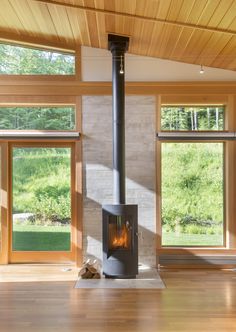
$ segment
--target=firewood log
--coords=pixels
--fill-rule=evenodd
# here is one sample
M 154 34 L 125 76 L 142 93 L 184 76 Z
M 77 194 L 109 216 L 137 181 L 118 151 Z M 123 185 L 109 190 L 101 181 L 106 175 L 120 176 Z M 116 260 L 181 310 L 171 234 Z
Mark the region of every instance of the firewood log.
M 93 273 L 92 273 L 88 270 L 81 276 L 83 280 L 84 279 L 89 279 L 93 278 Z
M 97 269 L 91 264 L 86 264 L 85 266 L 90 272 L 94 274 L 97 273 Z
M 78 274 L 82 279 L 87 279 L 91 278 L 98 279 L 101 277 L 100 274 L 98 262 L 95 259 L 92 263 L 90 260 L 87 260 L 87 261 L 83 263 L 83 265 Z
M 79 272 L 78 275 L 81 276 L 87 272 L 85 271 L 87 271 L 85 267 L 82 267 Z

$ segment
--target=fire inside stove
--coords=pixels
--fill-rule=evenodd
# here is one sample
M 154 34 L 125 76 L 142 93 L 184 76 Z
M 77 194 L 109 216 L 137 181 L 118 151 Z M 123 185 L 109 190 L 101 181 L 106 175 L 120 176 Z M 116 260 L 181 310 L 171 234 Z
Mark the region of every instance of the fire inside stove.
M 125 220 L 124 216 L 110 216 L 109 219 L 109 249 L 112 250 L 120 250 L 118 249 L 129 250 L 131 247 L 131 226 L 129 221 Z

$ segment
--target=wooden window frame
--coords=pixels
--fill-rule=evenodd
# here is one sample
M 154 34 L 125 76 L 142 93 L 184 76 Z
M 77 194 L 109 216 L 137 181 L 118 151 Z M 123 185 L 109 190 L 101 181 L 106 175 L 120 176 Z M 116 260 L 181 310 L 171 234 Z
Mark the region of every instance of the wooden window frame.
M 69 136 L 65 138 L 59 136 L 58 138 L 50 137 L 42 137 L 38 138 L 33 135 L 25 138 L 20 131 L 17 131 L 18 138 L 0 137 L 0 143 L 2 155 L 1 185 L 2 197 L 1 207 L 2 225 L 2 250 L 0 253 L 0 264 L 17 263 L 32 263 L 36 262 L 41 263 L 64 263 L 73 262 L 80 266 L 82 263 L 82 143 L 80 138 L 76 134 L 81 132 L 81 96 L 69 96 L 71 97 L 62 96 L 59 99 L 54 96 L 12 96 L 10 102 L 7 102 L 8 98 L 2 104 L 0 100 L 0 106 L 8 106 L 12 107 L 23 106 L 56 106 L 60 107 L 67 106 L 75 106 L 75 115 L 76 123 L 75 130 L 66 132 Z M 72 216 L 71 251 L 66 252 L 60 251 L 40 252 L 18 251 L 12 251 L 10 247 L 11 245 L 11 217 L 11 202 L 12 198 L 11 185 L 11 151 L 13 146 L 19 147 L 36 146 L 40 147 L 45 146 L 71 147 L 71 192 L 72 198 L 71 202 Z M 40 131 L 32 129 L 31 133 L 37 135 Z M 71 133 L 75 134 L 70 137 Z
M 226 216 L 225 209 L 225 156 L 225 147 L 226 141 L 220 140 L 204 140 L 198 139 L 190 140 L 192 139 L 186 140 L 180 140 L 182 139 L 175 140 L 171 140 L 167 139 L 165 140 L 161 140 L 160 143 L 160 167 L 161 169 L 162 158 L 161 147 L 162 143 L 184 143 L 182 144 L 191 143 L 201 143 L 205 144 L 210 143 L 222 143 L 223 145 L 223 244 L 221 245 L 193 245 L 195 246 L 189 245 L 183 245 L 185 246 L 177 245 L 162 245 L 162 241 L 161 241 L 160 246 L 161 249 L 169 249 L 169 248 L 174 250 L 176 249 L 183 248 L 187 250 L 190 249 L 194 248 L 199 249 L 225 249 L 227 248 L 226 239 L 226 225 L 225 214 Z M 159 214 L 160 212 L 159 218 L 161 225 L 161 238 L 160 240 L 162 240 L 162 221 L 161 208 L 162 204 L 160 200 Z M 162 183 L 162 175 L 160 178 L 160 191 L 161 193 Z
M 157 198 L 156 202 L 157 210 L 157 263 L 161 255 L 175 255 L 208 256 L 218 256 L 227 255 L 231 256 L 236 254 L 236 231 L 235 222 L 236 208 L 234 200 L 236 193 L 236 177 L 234 174 L 234 169 L 236 161 L 236 142 L 222 139 L 220 140 L 215 139 L 214 141 L 224 143 L 224 211 L 225 217 L 224 223 L 225 243 L 223 247 L 191 246 L 192 247 L 182 246 L 175 247 L 167 246 L 162 246 L 161 235 L 162 231 L 161 218 L 161 142 L 174 142 L 170 139 L 159 141 L 156 142 L 156 158 L 157 180 L 156 188 Z M 170 105 L 196 104 L 197 105 L 219 104 L 219 98 L 215 98 L 215 96 L 208 96 L 207 101 L 204 103 L 201 96 L 194 96 L 192 99 L 191 96 L 162 96 L 158 95 L 156 98 L 156 105 L 157 119 L 156 126 L 157 132 L 161 132 L 161 107 L 162 103 Z M 230 95 L 224 100 L 225 110 L 225 130 L 236 133 L 236 116 L 235 112 L 236 106 L 236 95 Z M 184 140 L 178 140 L 178 142 L 201 142 L 205 143 L 209 141 L 205 140 L 202 141 L 199 137 L 199 140 L 190 141 Z M 181 265 L 177 265 L 176 266 L 181 267 Z
M 18 47 L 28 48 L 43 51 L 53 52 L 67 55 L 71 55 L 75 57 L 75 70 L 74 74 L 17 74 L 0 74 L 0 81 L 5 80 L 10 81 L 14 80 L 19 81 L 29 80 L 30 81 L 36 80 L 37 81 L 58 81 L 56 80 L 65 81 L 70 81 L 81 80 L 81 45 L 76 46 L 76 48 L 72 50 L 67 50 L 54 47 L 37 46 L 31 43 L 32 44 L 17 43 L 13 43 L 1 40 L 1 44 Z
M 75 53 L 75 74 L 69 75 L 0 75 L 0 106 L 4 107 L 31 106 L 75 106 L 76 114 L 76 127 L 74 132 L 81 133 L 81 104 L 82 98 L 78 88 L 81 83 L 81 48 L 79 44 L 74 50 L 68 50 L 68 53 Z M 11 182 L 9 169 L 10 155 L 10 147 L 15 144 L 54 144 L 69 144 L 73 145 L 73 178 L 73 195 L 72 203 L 74 230 L 73 244 L 74 248 L 73 254 L 70 258 L 80 267 L 83 259 L 82 252 L 82 215 L 83 204 L 82 193 L 82 140 L 77 138 L 70 137 L 63 141 L 63 137 L 55 140 L 39 139 L 32 137 L 23 138 L 20 134 L 17 139 L 0 137 L 0 143 L 2 156 L 0 190 L 1 188 L 1 216 L 2 230 L 0 235 L 2 238 L 0 252 L 0 264 L 7 264 L 11 262 L 10 251 L 10 211 L 9 207 L 10 203 L 10 182 Z M 51 252 L 46 261 L 42 261 L 47 263 L 62 262 L 66 261 L 62 254 L 59 258 L 57 251 L 54 256 Z M 24 256 L 15 257 L 20 263 L 25 262 L 40 262 L 41 251 L 36 255 L 26 260 Z M 62 51 L 50 46 L 41 48 L 49 50 Z M 32 132 L 37 133 L 37 131 Z

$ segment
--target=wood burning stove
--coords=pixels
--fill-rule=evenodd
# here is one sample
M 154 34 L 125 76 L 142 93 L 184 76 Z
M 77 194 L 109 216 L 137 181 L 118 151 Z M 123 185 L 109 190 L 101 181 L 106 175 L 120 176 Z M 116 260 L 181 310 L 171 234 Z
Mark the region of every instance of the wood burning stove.
M 123 204 L 119 205 L 103 205 L 103 272 L 106 277 L 127 278 L 135 278 L 136 274 L 138 274 L 138 240 L 137 233 L 138 235 L 137 214 L 137 205 L 127 205 Z
M 113 168 L 113 175 L 114 205 L 103 205 L 103 272 L 106 277 L 123 278 L 134 278 L 138 273 L 138 230 L 137 205 L 125 205 L 125 122 L 124 77 L 124 53 L 128 50 L 129 38 L 115 35 L 108 34 L 108 46 L 112 53 L 112 69 L 113 103 Z

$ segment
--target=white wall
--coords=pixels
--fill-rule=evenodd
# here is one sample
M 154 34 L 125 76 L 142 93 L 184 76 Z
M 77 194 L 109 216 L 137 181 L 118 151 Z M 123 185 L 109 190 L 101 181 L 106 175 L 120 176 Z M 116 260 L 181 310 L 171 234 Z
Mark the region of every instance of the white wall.
M 204 67 L 204 74 L 199 74 L 200 66 L 196 65 L 186 64 L 179 62 L 172 61 L 155 58 L 131 55 L 130 54 L 126 54 L 125 66 L 126 72 L 125 76 L 127 81 L 201 81 L 236 81 L 236 72 L 227 70 Z M 82 81 L 111 81 L 112 56 L 110 51 L 106 50 L 87 47 L 82 47 Z

